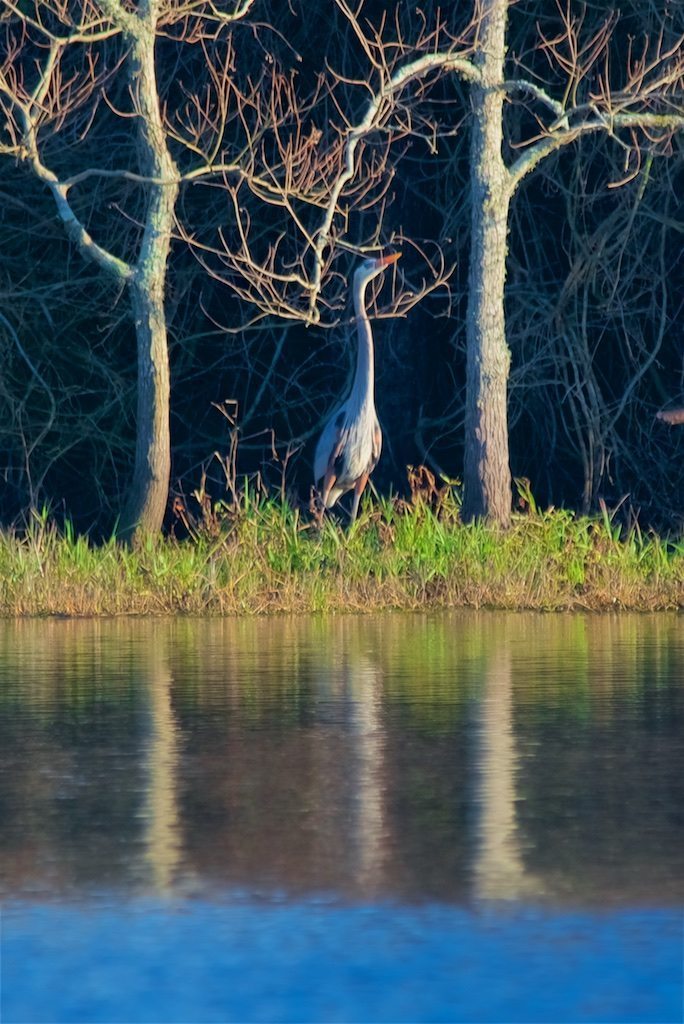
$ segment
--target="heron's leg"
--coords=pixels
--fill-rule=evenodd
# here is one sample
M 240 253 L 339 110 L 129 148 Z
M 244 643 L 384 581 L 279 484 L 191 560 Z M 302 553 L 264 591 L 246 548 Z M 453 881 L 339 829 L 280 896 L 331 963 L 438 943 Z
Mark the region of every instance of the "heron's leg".
M 335 483 L 337 478 L 335 473 L 329 468 L 326 471 L 323 481 L 323 485 L 321 491 L 321 498 L 323 509 L 327 508 L 327 501 L 331 490 Z
M 321 498 L 321 493 L 318 487 L 314 485 L 311 490 L 311 493 L 309 509 L 318 528 L 321 528 L 325 512 L 325 507 L 322 503 Z
M 354 494 L 351 512 L 350 523 L 355 522 L 361 497 L 367 483 L 369 477 L 369 473 L 363 473 L 357 480 L 354 486 Z

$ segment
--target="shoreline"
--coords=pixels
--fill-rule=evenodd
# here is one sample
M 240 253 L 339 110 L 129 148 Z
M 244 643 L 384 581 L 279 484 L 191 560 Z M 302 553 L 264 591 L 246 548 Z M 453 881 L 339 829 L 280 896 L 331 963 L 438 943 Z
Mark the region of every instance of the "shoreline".
M 461 525 L 456 510 L 433 510 L 423 505 L 402 508 L 388 502 L 366 507 L 351 531 L 329 520 L 318 529 L 285 504 L 266 502 L 248 511 L 233 513 L 218 528 L 198 528 L 195 536 L 182 540 L 159 536 L 131 550 L 111 539 L 100 547 L 39 517 L 24 532 L 0 531 L 0 617 L 95 617 L 165 615 L 247 616 L 273 614 L 360 614 L 377 611 L 424 611 L 473 608 L 502 611 L 643 612 L 684 610 L 684 542 L 632 531 L 626 535 L 606 517 L 577 517 L 564 510 L 516 516 L 510 529 L 504 532 L 481 523 Z

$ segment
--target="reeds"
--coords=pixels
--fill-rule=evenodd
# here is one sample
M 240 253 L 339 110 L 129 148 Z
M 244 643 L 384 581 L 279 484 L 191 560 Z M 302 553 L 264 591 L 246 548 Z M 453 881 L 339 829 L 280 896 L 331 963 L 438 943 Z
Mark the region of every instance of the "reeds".
M 576 517 L 564 509 L 516 516 L 510 531 L 501 531 L 480 523 L 461 525 L 456 504 L 442 503 L 438 511 L 421 502 L 412 505 L 386 500 L 367 505 L 351 529 L 329 519 L 318 525 L 284 502 L 243 498 L 239 506 L 195 529 L 190 539 L 152 538 L 132 550 L 112 539 L 98 547 L 68 526 L 60 531 L 45 513 L 35 513 L 25 530 L 0 533 L 0 616 L 21 615 L 240 614 L 328 612 L 455 607 L 514 609 L 626 609 L 649 610 L 684 608 L 684 542 L 667 541 L 634 528 L 625 535 L 606 512 L 597 518 Z

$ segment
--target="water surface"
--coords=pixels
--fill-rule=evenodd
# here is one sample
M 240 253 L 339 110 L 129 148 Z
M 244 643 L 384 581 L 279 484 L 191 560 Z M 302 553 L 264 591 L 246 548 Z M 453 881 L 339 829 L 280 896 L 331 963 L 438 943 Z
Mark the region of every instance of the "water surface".
M 439 1021 L 681 1021 L 683 995 L 684 623 L 679 615 L 613 617 L 457 613 L 326 619 L 0 622 L 0 885 L 2 889 L 2 1021 L 434 1020 Z

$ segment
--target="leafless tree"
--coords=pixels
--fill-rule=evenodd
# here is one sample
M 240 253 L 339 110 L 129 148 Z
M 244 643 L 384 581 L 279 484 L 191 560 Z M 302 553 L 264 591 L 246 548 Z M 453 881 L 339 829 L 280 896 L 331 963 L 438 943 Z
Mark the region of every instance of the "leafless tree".
M 506 51 L 510 0 L 478 0 L 469 22 L 456 30 L 437 16 L 430 27 L 423 21 L 413 37 L 398 16 L 373 22 L 360 3 L 353 10 L 345 0 L 335 2 L 351 27 L 364 69 L 352 79 L 339 72 L 329 96 L 338 113 L 339 127 L 322 163 L 317 139 L 298 164 L 301 179 L 311 178 L 311 164 L 327 168 L 314 192 L 320 216 L 303 216 L 296 203 L 302 194 L 285 186 L 278 202 L 287 207 L 301 240 L 294 257 L 282 231 L 259 238 L 265 256 L 259 257 L 251 243 L 250 223 L 235 194 L 235 214 L 240 233 L 239 245 L 225 246 L 224 262 L 242 275 L 244 294 L 264 312 L 293 317 L 302 316 L 302 297 L 308 298 L 308 318 L 319 323 L 326 308 L 321 286 L 338 251 L 349 239 L 350 218 L 344 215 L 345 205 L 361 188 L 370 202 L 379 202 L 396 162 L 393 147 L 407 137 L 421 137 L 436 148 L 445 131 L 452 134 L 466 115 L 464 110 L 446 127 L 431 115 L 428 100 L 432 86 L 447 75 L 456 75 L 469 89 L 471 217 L 467 323 L 467 368 L 465 421 L 464 518 L 485 517 L 506 526 L 511 508 L 507 404 L 510 358 L 504 313 L 504 303 L 510 203 L 524 181 L 549 156 L 587 136 L 602 134 L 625 155 L 623 183 L 635 177 L 650 153 L 666 153 L 673 134 L 684 127 L 680 101 L 684 79 L 683 39 L 662 32 L 633 46 L 616 69 L 613 45 L 618 17 L 610 12 L 598 29 L 585 30 L 585 9 L 571 0 L 558 6 L 556 34 L 546 34 L 541 25 L 534 50 L 546 58 L 548 74 L 520 74 L 522 61 L 509 78 Z M 513 103 L 524 109 L 528 125 L 521 139 L 506 138 L 505 108 Z
M 220 179 L 231 201 L 218 228 L 219 249 L 234 292 L 261 312 L 281 320 L 317 320 L 318 301 L 331 266 L 331 253 L 317 252 L 313 285 L 299 273 L 310 237 L 301 210 L 336 214 L 341 192 L 338 169 L 345 148 L 339 133 L 331 146 L 319 147 L 320 131 L 306 119 L 335 100 L 322 84 L 307 102 L 297 93 L 294 78 L 260 42 L 254 44 L 242 71 L 232 32 L 253 18 L 256 0 L 242 0 L 229 10 L 210 2 L 147 0 L 32 0 L 27 4 L 7 0 L 2 18 L 4 60 L 0 66 L 0 106 L 4 120 L 0 151 L 31 171 L 50 193 L 67 235 L 79 252 L 128 295 L 137 343 L 136 453 L 132 483 L 120 517 L 119 533 L 126 538 L 159 530 L 167 504 L 171 464 L 169 418 L 170 387 L 167 318 L 169 257 L 175 232 L 183 236 L 204 261 L 211 254 L 198 241 L 193 223 L 179 223 L 177 205 L 182 188 Z M 268 236 L 268 209 L 283 211 L 294 228 L 285 268 L 275 267 L 285 246 Z M 105 151 L 83 150 L 99 116 L 120 124 Z M 346 207 L 362 206 L 380 178 L 374 171 L 356 183 L 354 198 L 345 195 Z M 394 311 L 407 310 L 418 296 L 402 293 Z
M 170 468 L 168 345 L 165 300 L 167 265 L 173 233 L 176 201 L 181 183 L 216 173 L 222 164 L 223 138 L 229 118 L 230 79 L 220 80 L 226 69 L 217 58 L 227 48 L 216 43 L 238 21 L 248 15 L 255 0 L 241 0 L 229 12 L 210 2 L 163 3 L 159 0 L 142 0 L 134 5 L 118 0 L 40 0 L 24 3 L 5 0 L 2 21 L 4 59 L 0 68 L 0 105 L 5 122 L 0 151 L 28 167 L 50 192 L 68 236 L 82 254 L 129 293 L 137 344 L 137 400 L 136 451 L 132 485 L 120 519 L 120 533 L 128 538 L 160 529 L 168 497 Z M 193 110 L 202 104 L 198 93 L 185 93 L 181 83 L 177 109 L 170 112 L 160 87 L 157 54 L 161 39 L 179 45 L 196 44 L 208 60 L 208 76 L 224 101 L 203 124 L 205 148 L 199 147 L 192 119 Z M 141 214 L 128 246 L 131 254 L 118 255 L 107 243 L 95 217 L 90 224 L 72 197 L 80 188 L 97 188 L 105 179 L 142 192 Z M 123 144 L 79 171 L 67 170 L 71 151 L 88 132 L 103 101 L 121 118 L 125 131 Z M 106 91 L 124 75 L 128 90 L 114 89 L 123 105 L 117 108 Z M 181 172 L 172 153 L 173 144 L 188 157 L 188 167 Z M 138 218 L 122 208 L 122 219 Z M 135 143 L 128 142 L 129 131 L 135 130 Z
M 580 4 L 559 7 L 554 32 L 540 22 L 532 61 L 505 59 L 510 21 L 517 8 L 507 0 L 479 0 L 463 19 L 461 10 L 421 15 L 335 1 L 340 58 L 332 48 L 317 80 L 303 90 L 293 69 L 260 44 L 244 75 L 235 33 L 250 24 L 249 41 L 256 40 L 259 0 L 242 0 L 230 7 L 192 0 L 4 0 L 0 96 L 3 118 L 0 150 L 30 170 L 45 187 L 74 246 L 129 297 L 137 341 L 138 405 L 135 470 L 120 526 L 126 536 L 158 529 L 167 503 L 170 461 L 166 267 L 176 231 L 211 273 L 230 286 L 242 305 L 233 331 L 257 321 L 272 333 L 275 323 L 332 326 L 342 318 L 350 250 L 372 253 L 403 238 L 388 236 L 385 215 L 403 146 L 420 141 L 439 165 L 440 148 L 470 122 L 470 249 L 468 294 L 464 514 L 507 523 L 510 513 L 507 401 L 510 357 L 503 306 L 511 199 L 545 159 L 582 138 L 604 136 L 625 159 L 624 180 L 643 174 L 652 154 L 664 154 L 684 120 L 680 107 L 683 61 L 681 40 L 668 28 L 637 45 L 616 64 L 614 49 L 616 17 L 588 28 Z M 224 201 L 213 224 L 178 215 L 179 200 L 201 181 L 221 186 Z M 406 315 L 428 291 L 446 280 L 445 263 L 426 261 L 424 281 L 403 284 L 385 315 Z M 119 125 L 111 146 L 77 166 L 74 159 L 101 116 Z M 288 335 L 279 330 L 272 360 L 248 357 L 255 396 L 262 397 Z M 520 111 L 521 132 L 510 135 L 512 107 Z M 597 437 L 618 429 L 603 417 Z M 577 345 L 565 370 L 574 374 Z M 450 108 L 443 101 L 455 80 Z

